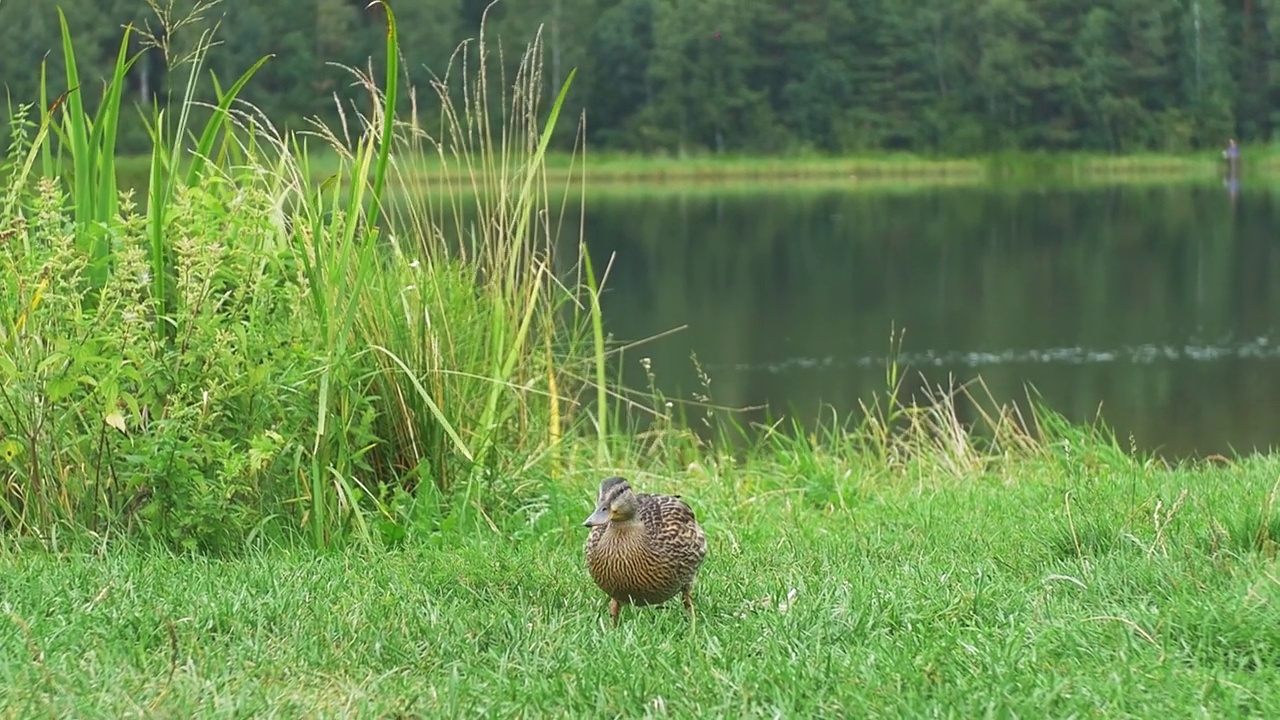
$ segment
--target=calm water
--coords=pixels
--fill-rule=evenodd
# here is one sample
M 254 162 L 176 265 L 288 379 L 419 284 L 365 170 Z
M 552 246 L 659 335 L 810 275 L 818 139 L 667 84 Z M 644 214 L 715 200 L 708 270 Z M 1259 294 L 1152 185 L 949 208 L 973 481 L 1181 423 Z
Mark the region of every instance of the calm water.
M 586 221 L 588 243 L 597 267 L 615 255 L 604 302 L 606 330 L 620 339 L 640 339 L 682 326 L 688 328 L 629 351 L 623 361 L 626 381 L 643 388 L 642 357 L 650 358 L 661 389 L 684 398 L 701 388 L 690 356 L 695 354 L 710 376 L 713 401 L 730 406 L 765 405 L 811 424 L 825 404 L 846 414 L 885 389 L 884 370 L 892 328 L 905 331 L 900 356 L 909 389 L 981 376 L 998 401 L 1024 401 L 1030 383 L 1052 408 L 1079 422 L 1099 414 L 1127 442 L 1174 457 L 1280 447 L 1280 236 L 1280 202 L 1272 190 L 1244 188 L 1234 199 L 1221 185 L 1130 187 L 1017 191 L 967 188 L 899 191 L 788 191 L 784 185 L 768 192 L 589 198 Z

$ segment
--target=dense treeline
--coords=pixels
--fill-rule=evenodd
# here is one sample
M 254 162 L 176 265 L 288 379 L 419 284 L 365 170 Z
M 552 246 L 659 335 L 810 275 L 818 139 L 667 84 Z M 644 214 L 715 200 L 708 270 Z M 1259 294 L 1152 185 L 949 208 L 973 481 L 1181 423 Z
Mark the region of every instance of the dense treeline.
M 422 91 L 434 73 L 442 75 L 459 41 L 476 36 L 488 9 L 485 35 L 494 48 L 501 41 L 508 70 L 541 26 L 548 92 L 578 67 L 571 108 L 585 111 L 591 147 L 649 151 L 853 152 L 889 149 L 952 154 L 1013 150 L 1174 151 L 1220 145 L 1232 134 L 1252 142 L 1267 141 L 1280 129 L 1280 0 L 978 0 L 503 0 L 489 8 L 489 0 L 390 0 L 400 22 L 408 76 Z M 383 43 L 380 11 L 360 0 L 217 0 L 202 12 L 203 21 L 179 28 L 169 40 L 171 62 L 213 21 L 221 22 L 209 65 L 225 84 L 265 54 L 275 54 L 244 94 L 277 122 L 295 125 L 312 116 L 335 122 L 334 93 L 355 99 L 350 73 L 331 63 L 365 67 Z M 154 3 L 182 19 L 197 5 L 189 0 L 31 0 L 0 4 L 0 73 L 14 101 L 36 98 L 40 58 L 58 45 L 57 5 L 65 8 L 88 76 L 102 75 L 115 55 L 123 23 L 158 25 Z M 132 97 L 141 104 L 180 90 L 186 78 L 168 68 L 160 52 L 151 49 L 130 73 Z M 146 146 L 141 123 L 122 139 L 129 150 Z M 51 77 L 61 77 L 55 53 L 50 55 Z M 572 127 L 565 127 L 559 141 L 571 143 Z M 140 33 L 133 49 L 143 49 L 149 40 Z

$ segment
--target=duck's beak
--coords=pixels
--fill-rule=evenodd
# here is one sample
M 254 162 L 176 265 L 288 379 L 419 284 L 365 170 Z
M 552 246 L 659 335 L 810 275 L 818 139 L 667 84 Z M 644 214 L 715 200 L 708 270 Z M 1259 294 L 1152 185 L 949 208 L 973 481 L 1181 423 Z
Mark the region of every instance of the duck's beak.
M 598 507 L 583 523 L 584 526 L 591 527 L 608 524 L 609 520 L 609 510 L 605 507 Z

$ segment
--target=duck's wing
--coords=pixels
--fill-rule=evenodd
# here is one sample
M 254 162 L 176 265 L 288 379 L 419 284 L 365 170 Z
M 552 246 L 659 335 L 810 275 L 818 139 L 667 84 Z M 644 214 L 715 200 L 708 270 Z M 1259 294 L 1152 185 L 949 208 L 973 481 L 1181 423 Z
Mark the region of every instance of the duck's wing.
M 641 495 L 640 500 L 640 516 L 652 541 L 664 548 L 701 559 L 706 554 L 706 541 L 704 532 L 698 523 L 692 508 L 678 496 L 662 495 Z

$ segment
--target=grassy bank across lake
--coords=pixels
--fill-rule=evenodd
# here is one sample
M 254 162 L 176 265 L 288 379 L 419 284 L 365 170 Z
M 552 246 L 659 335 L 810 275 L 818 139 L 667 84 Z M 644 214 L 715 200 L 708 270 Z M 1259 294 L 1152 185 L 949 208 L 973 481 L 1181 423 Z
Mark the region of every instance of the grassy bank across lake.
M 948 158 L 899 153 L 841 156 L 791 156 L 709 155 L 682 157 L 589 152 L 585 163 L 587 183 L 713 183 L 752 180 L 810 181 L 817 180 L 843 181 L 850 184 L 900 181 L 935 182 L 997 182 L 1005 179 L 1076 180 L 1174 179 L 1221 176 L 1226 167 L 1217 151 L 1188 154 L 1148 154 L 1118 155 L 1066 152 L 1003 153 L 972 157 Z M 1242 168 L 1245 174 L 1271 175 L 1280 172 L 1280 157 L 1268 148 L 1245 149 Z M 569 154 L 548 154 L 547 173 L 557 176 L 583 175 L 584 161 Z M 437 163 L 427 159 L 419 171 L 429 176 L 443 176 Z
M 1192 154 L 1151 154 L 1117 155 L 1078 153 L 1009 153 L 969 158 L 940 158 L 903 154 L 838 157 L 796 156 L 646 156 L 605 152 L 589 152 L 586 157 L 549 151 L 544 166 L 546 177 L 552 185 L 585 180 L 588 191 L 612 186 L 668 188 L 754 184 L 777 182 L 875 189 L 888 184 L 926 186 L 942 184 L 956 185 L 1009 182 L 1140 182 L 1221 179 L 1226 168 L 1218 152 L 1208 151 Z M 480 168 L 467 168 L 430 154 L 415 160 L 399 157 L 400 169 L 396 181 L 427 187 L 440 182 L 463 186 L 474 181 Z M 1280 174 L 1280 155 L 1269 148 L 1244 148 L 1242 176 L 1269 179 Z M 312 159 L 310 169 L 316 182 L 338 173 L 337 157 L 320 151 Z M 146 178 L 147 158 L 121 158 L 119 165 L 123 178 Z
M 976 465 L 953 475 L 889 476 L 836 451 L 782 453 L 738 466 L 701 465 L 675 474 L 628 473 L 643 490 L 683 493 L 706 527 L 711 551 L 695 589 L 696 617 L 690 619 L 677 602 L 651 608 L 625 608 L 619 628 L 608 627 L 607 600 L 586 575 L 581 547 L 597 474 L 576 475 L 515 536 L 451 532 L 417 535 L 393 548 L 324 554 L 269 548 L 227 561 L 139 552 L 109 543 L 100 552 L 59 556 L 0 551 L 6 632 L 0 634 L 0 715 L 19 717 L 153 714 L 172 717 L 291 716 L 604 716 L 755 717 L 848 716 L 1184 716 L 1195 708 L 1214 717 L 1259 717 L 1280 704 L 1280 517 L 1275 506 L 1277 458 L 1177 469 L 1142 464 L 1104 446 L 1086 443 L 1007 463 Z

